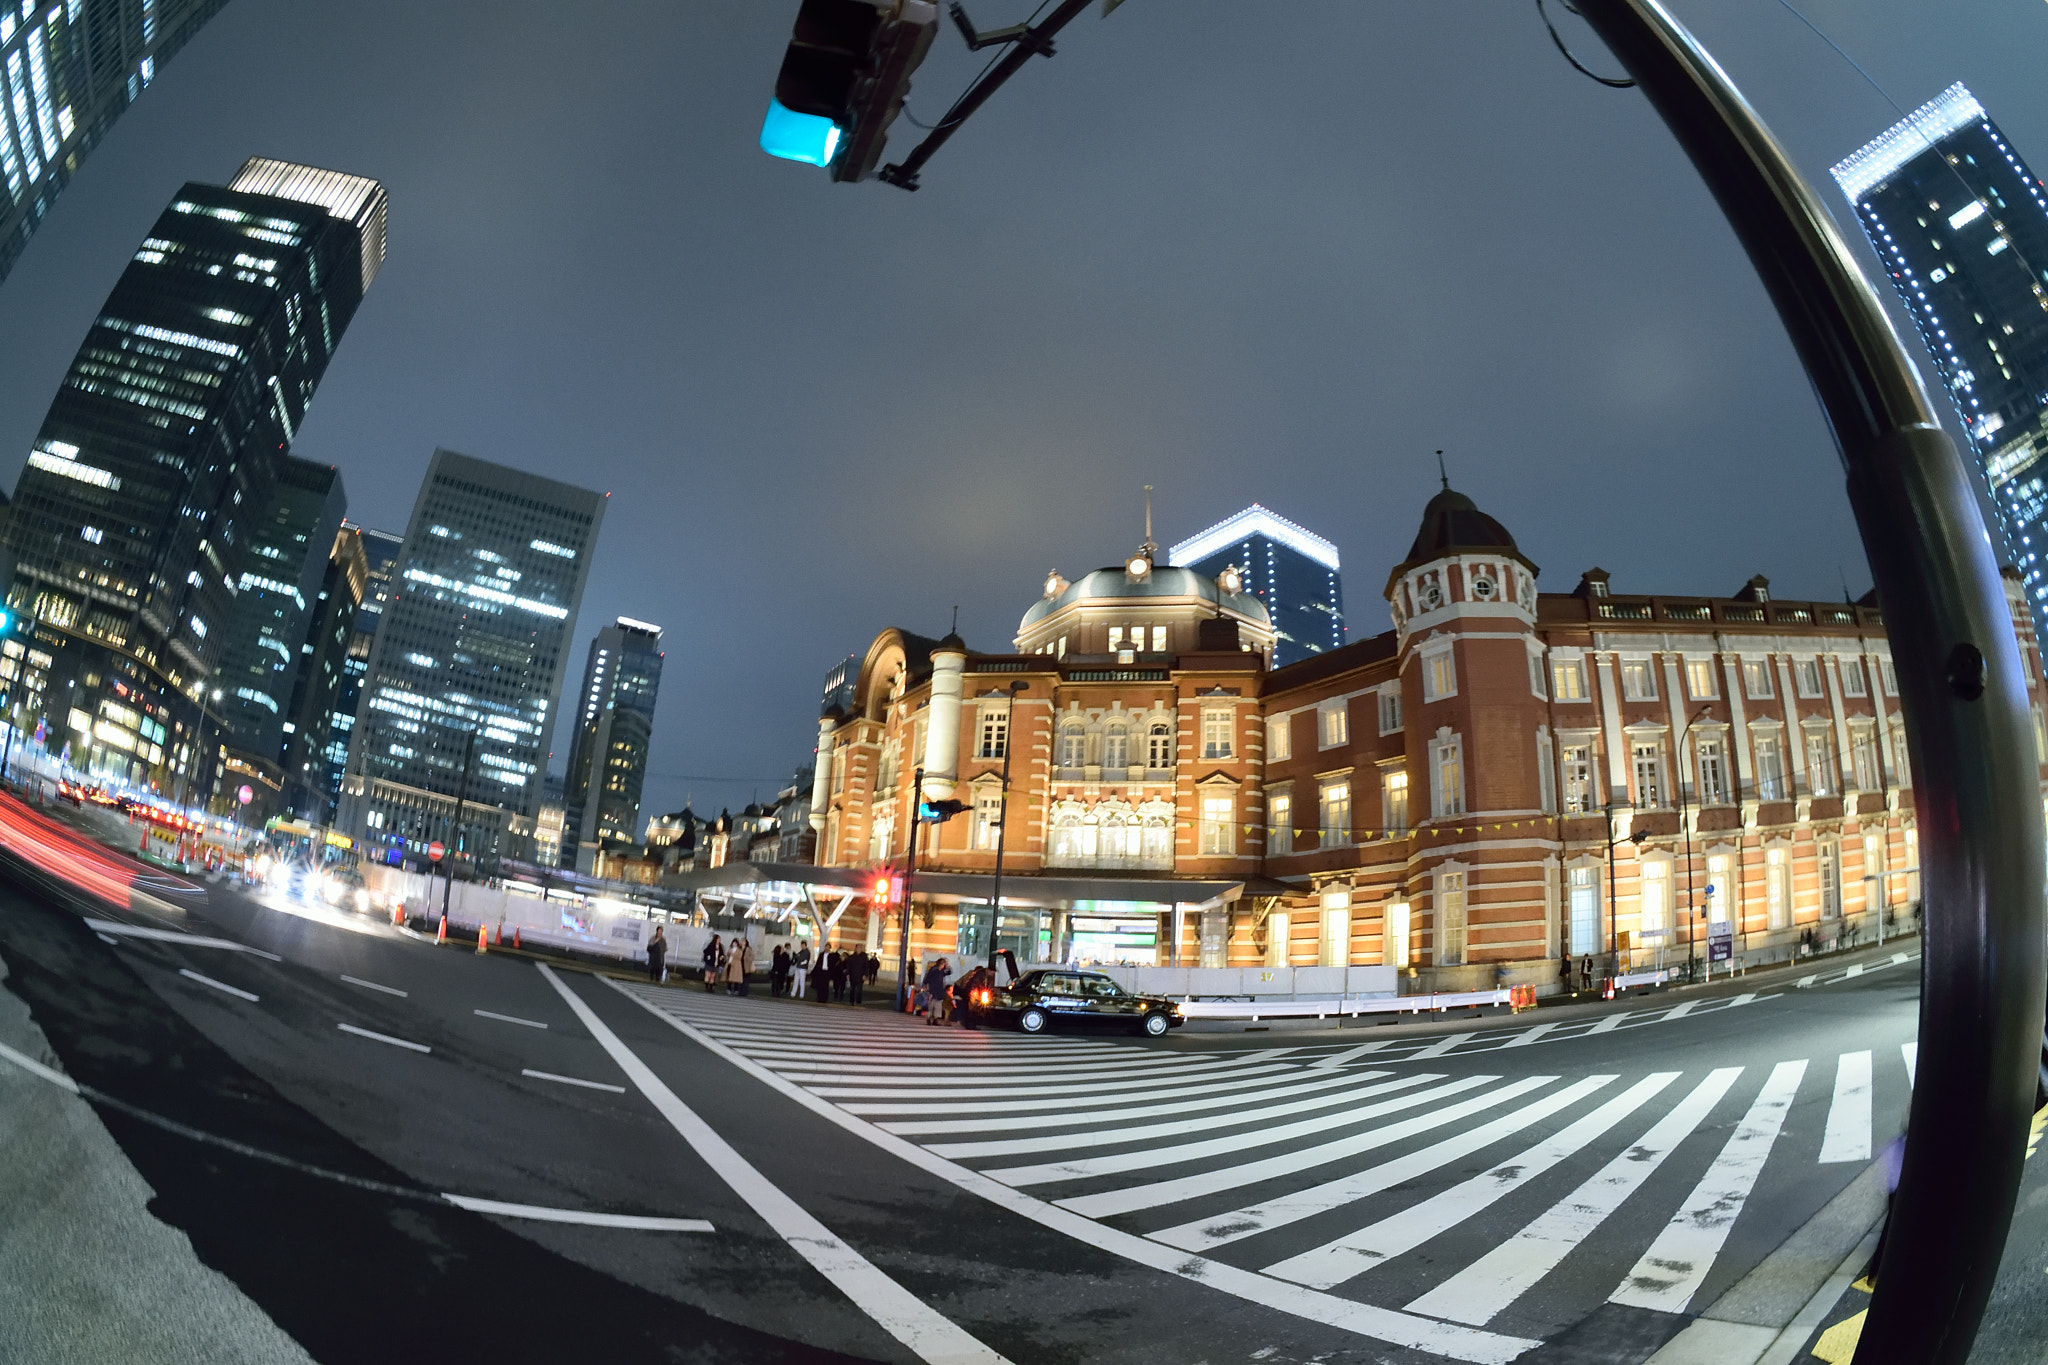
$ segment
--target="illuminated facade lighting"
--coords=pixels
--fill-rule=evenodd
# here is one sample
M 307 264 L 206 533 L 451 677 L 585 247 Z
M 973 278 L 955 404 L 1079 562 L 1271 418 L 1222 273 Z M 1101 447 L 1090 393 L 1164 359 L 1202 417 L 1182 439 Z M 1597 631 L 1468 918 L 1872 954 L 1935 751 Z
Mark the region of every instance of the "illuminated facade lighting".
M 1265 605 L 1276 634 L 1273 659 L 1276 668 L 1336 648 L 1345 642 L 1339 555 L 1333 543 L 1256 503 L 1241 512 L 1168 548 L 1167 562 L 1213 578 L 1235 568 L 1244 588 Z

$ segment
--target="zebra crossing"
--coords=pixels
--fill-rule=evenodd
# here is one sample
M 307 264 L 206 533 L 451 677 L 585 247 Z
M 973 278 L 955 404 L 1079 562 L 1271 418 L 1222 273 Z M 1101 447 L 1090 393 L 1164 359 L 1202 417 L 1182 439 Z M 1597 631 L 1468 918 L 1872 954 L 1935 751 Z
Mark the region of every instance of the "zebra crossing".
M 1679 1313 L 1702 1308 L 1701 1290 L 1747 1268 L 1721 1265 L 1731 1236 L 1763 1188 L 1827 1181 L 1830 1196 L 1902 1125 L 1915 1059 L 1914 1044 L 1683 1071 L 1571 1073 L 1568 1054 L 1518 1050 L 1588 1024 L 1348 1045 L 1217 1051 L 1161 1051 L 1088 1038 L 927 1029 L 901 1020 L 621 985 L 655 1013 L 856 1133 L 994 1202 L 1102 1248 L 1241 1296 L 1451 1359 L 1510 1361 L 1601 1302 Z
M 1861 962 L 1835 972 L 1825 973 L 1812 973 L 1799 978 L 1794 984 L 1794 989 L 1809 989 L 1819 986 L 1834 985 L 1911 962 L 1919 961 L 1920 953 L 1900 951 L 1882 960 Z

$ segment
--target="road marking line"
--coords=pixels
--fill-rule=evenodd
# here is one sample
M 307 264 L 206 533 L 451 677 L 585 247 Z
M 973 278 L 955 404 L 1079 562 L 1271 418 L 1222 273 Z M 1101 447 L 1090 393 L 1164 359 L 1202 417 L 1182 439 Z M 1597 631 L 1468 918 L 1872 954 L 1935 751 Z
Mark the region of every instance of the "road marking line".
M 1337 1105 L 1442 1079 L 1425 1073 L 1396 1080 L 1291 1100 L 1283 1103 L 1200 1118 L 1131 1126 L 1117 1121 L 1104 1128 L 1061 1134 L 1036 1134 L 1022 1138 L 927 1144 L 931 1151 L 952 1158 L 992 1157 L 1130 1143 L 1249 1124 Z M 1394 1073 L 1369 1071 L 1363 1079 L 1383 1078 Z
M 683 1019 L 606 977 L 606 984 L 708 1051 L 815 1114 L 920 1169 L 1004 1209 L 1109 1254 L 1292 1316 L 1367 1337 L 1482 1365 L 1504 1365 L 1541 1343 L 1434 1321 L 1290 1285 L 1238 1267 L 1193 1256 L 1095 1222 L 1006 1187 L 884 1131 L 778 1076 Z
M 1390 1040 L 1380 1040 L 1355 1046 L 1345 1050 L 1330 1054 L 1309 1064 L 1310 1068 L 1315 1069 L 1341 1067 L 1356 1059 L 1385 1048 L 1389 1045 Z
M 1058 1200 L 1058 1207 L 1095 1218 L 1159 1207 L 1313 1169 L 1382 1147 L 1469 1116 L 1557 1078 L 1541 1077 L 1515 1082 L 1455 1105 L 1315 1146 L 1252 1162 L 1182 1177 Z M 1415 1104 L 1448 1097 L 1500 1079 L 1496 1076 L 1467 1077 L 1406 1099 Z M 1210 1240 L 1206 1222 L 1169 1232 Z M 1409 1104 L 1394 1100 L 1374 1107 L 1375 1112 L 1395 1112 Z M 1167 1233 L 1154 1233 L 1150 1239 L 1165 1242 Z
M 74 1080 L 61 1072 L 55 1070 L 4 1044 L 0 1044 L 0 1058 L 4 1058 L 18 1067 L 75 1095 L 79 1093 L 79 1086 Z
M 699 1219 L 610 1214 L 518 1204 L 444 1193 L 439 1197 L 471 1212 L 531 1220 L 637 1230 L 685 1232 L 711 1232 L 715 1230 L 710 1221 Z
M 691 1109 L 545 964 L 537 964 L 539 971 L 631 1081 L 686 1142 L 787 1244 L 836 1286 L 853 1303 L 920 1358 L 935 1365 L 965 1365 L 969 1362 L 1009 1365 L 1005 1358 L 922 1301 L 862 1256 L 760 1172 Z
M 543 1022 L 535 1021 L 476 1008 L 473 1013 L 478 1016 L 540 1029 L 545 1029 L 549 1026 Z
M 281 956 L 229 939 L 189 934 L 184 932 L 98 919 L 85 919 L 84 924 L 101 935 L 114 935 L 177 943 L 189 947 L 209 948 L 250 953 L 274 961 L 282 961 Z
M 339 977 L 343 982 L 385 993 L 402 998 L 407 998 L 409 994 L 407 991 L 383 985 L 344 974 Z
M 1684 1017 L 1692 1012 L 1700 1002 L 1696 1001 L 1685 1001 L 1674 1006 L 1665 1013 L 1661 1022 L 1667 1022 Z
M 1588 1077 L 1497 1119 L 1389 1161 L 1266 1202 L 1153 1234 L 1154 1238 L 1193 1250 L 1221 1245 L 1338 1209 L 1422 1176 L 1539 1121 L 1614 1081 L 1615 1076 Z M 1319 1249 L 1264 1267 L 1262 1272 L 1323 1290 L 1339 1281 L 1326 1282 L 1312 1271 Z M 1482 1097 L 1488 1110 L 1500 1104 L 1503 1096 Z
M 1909 954 L 1902 952 L 1893 954 L 1890 960 L 1893 965 L 1903 963 L 1909 959 Z
M 1536 1025 L 1519 1033 L 1501 1045 L 1505 1048 L 1526 1046 L 1534 1043 L 1559 1026 L 1559 1021 L 1552 1021 Z
M 1462 1032 L 1449 1035 L 1426 1047 L 1409 1055 L 1405 1060 L 1422 1060 L 1443 1056 L 1456 1047 L 1477 1037 L 1477 1032 Z
M 1006 1105 L 998 1116 L 982 1118 L 891 1121 L 878 1123 L 886 1131 L 904 1136 L 1013 1131 L 1026 1123 L 1037 1129 L 1077 1126 L 1220 1108 L 1238 1104 L 1246 1097 L 1235 1092 L 1170 1103 L 1104 1108 L 1068 1113 L 1033 1112 L 1027 1116 L 1011 1112 Z M 1272 1100 L 1325 1091 L 1333 1087 L 1357 1082 L 1360 1076 L 1342 1071 L 1311 1081 L 1255 1091 L 1258 1100 Z M 897 1112 L 898 1106 L 844 1106 L 852 1112 Z M 1363 1073 L 1368 1077 L 1389 1073 Z
M 1730 1008 L 1746 1004 L 1751 1002 L 1757 998 L 1753 993 L 1742 993 L 1733 998 L 1730 1002 Z
M 1865 969 L 1861 963 L 1848 968 L 1841 979 L 1844 980 L 1853 979 L 1861 976 Z
M 253 1002 L 259 1001 L 260 997 L 255 994 L 190 970 L 180 968 L 179 975 L 219 991 Z
M 1655 1073 L 1539 1144 L 1513 1156 L 1496 1167 L 1322 1247 L 1265 1269 L 1267 1273 L 1329 1289 L 1407 1252 L 1471 1218 L 1592 1143 L 1677 1079 L 1680 1072 Z M 1442 1165 L 1465 1154 L 1457 1150 L 1435 1165 Z M 1312 1274 L 1288 1273 L 1280 1266 L 1309 1270 Z M 1395 1179 L 1408 1178 L 1413 1172 L 1401 1172 Z
M 99 933 L 95 935 L 108 944 L 118 946 L 119 941 L 115 938 L 104 933 Z
M 1633 1012 L 1629 1011 L 1622 1011 L 1604 1017 L 1582 1036 L 1589 1036 L 1613 1031 L 1619 1026 L 1621 1022 L 1630 1017 Z
M 431 1047 L 358 1027 L 345 1023 L 338 1023 L 337 1028 L 341 1031 L 373 1040 L 423 1053 L 431 1053 Z
M 912 1087 L 823 1084 L 815 1087 L 816 1093 L 828 1097 L 877 1100 L 888 1099 L 917 1099 L 930 1101 L 935 1094 L 942 1094 L 949 1099 L 1014 1099 L 1018 1089 L 1012 1084 L 994 1084 L 937 1091 L 926 1085 Z M 1138 1080 L 1061 1083 L 1034 1087 L 1034 1093 L 1044 1096 L 1087 1096 L 1092 1101 L 1100 1101 L 1105 1093 L 1134 1094 L 1167 1093 L 1168 1088 L 1182 1085 L 1189 1080 L 1229 1075 L 1234 1078 L 1245 1073 L 1219 1070 L 1190 1072 L 1178 1077 L 1161 1077 Z M 1272 1071 L 1299 1074 L 1293 1067 L 1277 1066 Z M 985 1071 L 983 1080 L 993 1080 Z
M 1815 983 L 1818 978 L 1818 974 L 1810 974 L 1801 978 L 1795 982 L 1795 989 L 1803 989 L 1811 987 Z
M 1916 1084 L 1917 1050 L 1917 1041 L 1903 1044 L 1901 1048 L 1904 1063 L 1908 1073 L 1909 1086 Z
M 593 1081 L 530 1069 L 522 1069 L 523 1076 L 576 1086 L 622 1094 L 626 1093 L 624 1087 L 613 1084 Z
M 1803 1059 L 1778 1063 L 1724 1149 L 1683 1204 L 1609 1299 L 1610 1303 L 1682 1314 L 1709 1272 L 1762 1169 L 1792 1103 L 1808 1063 Z
M 1046 1123 L 1078 1122 L 1073 1116 L 1056 1113 L 1061 1110 L 1078 1110 L 1091 1105 L 1117 1104 L 1119 1096 L 1091 1093 L 1047 1099 L 952 1103 L 880 1102 L 872 1103 L 844 1102 L 840 1107 L 853 1114 L 940 1115 L 996 1114 L 1012 1118 L 1023 1115 L 1042 1117 Z M 1290 1072 L 1292 1068 L 1272 1067 L 1234 1075 L 1231 1079 L 1166 1089 L 1134 1091 L 1127 1096 L 1130 1103 L 1180 1099 L 1191 1096 L 1210 1097 L 1208 1103 L 1233 1100 L 1241 1091 L 1261 1095 L 1272 1093 L 1259 1088 L 1283 1078 L 1275 1073 Z
M 1872 1052 L 1866 1050 L 1840 1054 L 1836 1079 L 1819 1159 L 1820 1163 L 1867 1162 L 1871 1157 L 1872 1135 Z
M 1019 1186 L 1073 1180 L 1147 1169 L 1267 1146 L 1305 1135 L 1358 1125 L 1383 1114 L 1399 1112 L 1499 1078 L 1479 1077 L 1389 1098 L 1348 1112 L 1300 1121 L 1260 1131 L 1100 1157 L 1061 1160 L 1047 1163 L 985 1170 L 984 1174 L 1006 1185 Z M 1086 1205 L 1093 1199 L 1123 1200 L 1131 1210 L 1177 1201 L 1186 1195 L 1166 1196 L 1164 1192 L 1181 1187 L 1183 1180 L 1171 1180 L 1121 1189 L 1083 1199 L 1054 1201 L 1065 1207 L 1094 1214 Z M 1205 1182 L 1205 1192 L 1236 1187 L 1247 1182 L 1238 1173 L 1274 1162 L 1307 1161 L 1299 1170 L 1322 1162 L 1311 1159 L 1323 1149 L 1318 1147 L 1184 1179 Z
M 1655 1172 L 1668 1155 L 1704 1121 L 1740 1075 L 1742 1067 L 1715 1070 L 1639 1139 L 1568 1195 L 1462 1271 L 1406 1305 L 1410 1311 L 1482 1327 L 1542 1279 L 1583 1242 Z

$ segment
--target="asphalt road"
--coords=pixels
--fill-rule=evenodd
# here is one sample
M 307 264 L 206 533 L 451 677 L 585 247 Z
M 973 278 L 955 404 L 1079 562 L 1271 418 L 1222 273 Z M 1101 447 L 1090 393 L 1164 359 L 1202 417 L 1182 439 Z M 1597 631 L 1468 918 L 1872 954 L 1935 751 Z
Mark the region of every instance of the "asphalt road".
M 182 1235 L 204 1290 L 169 1290 L 158 1312 L 203 1314 L 227 1341 L 278 1328 L 313 1360 L 819 1361 L 1645 1361 L 1869 1168 L 1904 1124 L 1913 1060 L 1918 958 L 1886 949 L 1814 972 L 1512 1018 L 1279 1033 L 1179 1033 L 1165 1040 L 937 1030 L 881 1012 L 623 983 L 507 954 L 440 946 L 357 917 L 171 878 L 114 910 L 7 863 L 0 891 L 0 982 L 27 1013 L 0 1041 L 85 1089 L 79 1100 L 32 1081 L 104 1128 L 157 1223 Z M 230 1358 L 203 1345 L 153 1349 L 155 1360 Z M 0 1062 L 11 1095 L 33 1078 Z

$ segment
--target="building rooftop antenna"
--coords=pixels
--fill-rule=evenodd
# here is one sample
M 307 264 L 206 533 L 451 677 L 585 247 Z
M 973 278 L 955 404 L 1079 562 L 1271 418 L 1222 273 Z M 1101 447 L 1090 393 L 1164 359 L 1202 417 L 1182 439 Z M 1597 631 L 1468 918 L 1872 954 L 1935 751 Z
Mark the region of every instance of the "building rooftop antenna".
M 1155 559 L 1157 549 L 1153 535 L 1151 497 L 1153 486 L 1144 485 L 1145 500 L 1145 532 L 1143 548 L 1148 559 Z
M 1449 486 L 1443 451 L 1440 449 L 1435 452 L 1439 466 L 1440 480 L 1444 491 L 1449 491 Z

